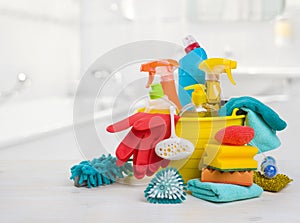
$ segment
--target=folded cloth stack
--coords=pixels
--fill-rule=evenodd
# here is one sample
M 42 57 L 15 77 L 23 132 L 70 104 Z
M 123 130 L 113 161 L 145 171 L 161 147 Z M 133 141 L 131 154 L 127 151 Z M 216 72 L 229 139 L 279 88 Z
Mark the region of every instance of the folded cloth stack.
M 253 171 L 257 169 L 258 164 L 254 157 L 258 152 L 258 148 L 246 145 L 254 136 L 254 131 L 252 128 L 245 126 L 229 126 L 217 132 L 215 138 L 221 144 L 208 144 L 206 145 L 201 165 L 203 165 L 201 179 L 193 179 L 188 182 L 188 190 L 191 191 L 192 195 L 198 198 L 214 202 L 227 202 L 251 198 L 260 196 L 263 191 L 261 187 L 253 183 Z

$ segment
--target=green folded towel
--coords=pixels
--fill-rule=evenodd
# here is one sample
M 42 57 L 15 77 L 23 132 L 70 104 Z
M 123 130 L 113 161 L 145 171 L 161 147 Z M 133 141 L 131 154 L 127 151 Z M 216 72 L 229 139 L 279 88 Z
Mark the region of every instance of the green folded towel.
M 187 189 L 192 192 L 192 195 L 198 198 L 209 201 L 220 203 L 224 202 L 228 202 L 247 199 L 258 197 L 262 194 L 263 190 L 261 187 L 256 184 L 252 184 L 252 186 L 248 187 L 230 184 L 214 183 L 206 182 L 202 182 L 198 179 L 193 179 L 188 181 L 187 185 Z

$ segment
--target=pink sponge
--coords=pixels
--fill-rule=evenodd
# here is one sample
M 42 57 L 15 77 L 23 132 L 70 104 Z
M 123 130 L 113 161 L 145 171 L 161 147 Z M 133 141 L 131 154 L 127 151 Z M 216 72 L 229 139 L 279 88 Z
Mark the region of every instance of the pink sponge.
M 253 128 L 246 126 L 229 126 L 220 130 L 216 133 L 215 138 L 219 143 L 227 145 L 234 145 L 241 146 L 249 143 L 253 138 L 255 133 Z

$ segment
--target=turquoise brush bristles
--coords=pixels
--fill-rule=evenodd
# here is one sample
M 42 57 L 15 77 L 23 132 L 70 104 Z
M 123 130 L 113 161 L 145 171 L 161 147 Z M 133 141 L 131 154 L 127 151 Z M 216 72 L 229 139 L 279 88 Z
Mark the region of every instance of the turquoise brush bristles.
M 186 194 L 184 190 L 186 190 L 186 186 L 181 176 L 176 168 L 167 168 L 158 172 L 155 176 L 151 181 L 148 186 L 144 192 L 145 197 L 150 203 L 171 204 L 182 203 L 186 198 Z
M 88 188 L 95 187 L 103 185 L 108 185 L 114 183 L 116 180 L 116 178 L 123 178 L 125 173 L 127 176 L 132 175 L 132 164 L 126 163 L 120 167 L 116 166 L 116 158 L 110 155 L 107 156 L 103 155 L 99 158 L 96 158 L 91 161 L 81 161 L 78 165 L 74 165 L 71 169 L 71 175 L 70 179 L 74 181 L 74 185 L 78 187 L 83 187 L 87 186 Z

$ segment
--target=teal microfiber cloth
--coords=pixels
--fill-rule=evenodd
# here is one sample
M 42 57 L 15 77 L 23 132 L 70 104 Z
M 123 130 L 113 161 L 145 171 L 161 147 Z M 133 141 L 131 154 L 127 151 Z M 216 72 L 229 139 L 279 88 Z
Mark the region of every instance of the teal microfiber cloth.
M 262 118 L 260 115 L 247 108 L 243 108 L 241 109 L 247 112 L 246 119 L 246 125 L 249 126 L 253 128 L 255 133 L 254 137 L 248 144 L 256 147 L 259 149 L 259 153 L 265 152 L 278 148 L 281 144 L 281 143 L 274 130 L 270 128 Z
M 186 190 L 186 186 L 184 183 L 182 176 L 181 176 L 176 168 L 170 167 L 172 168 L 161 169 L 163 170 L 159 171 L 151 181 L 147 187 L 144 192 L 144 195 L 148 202 L 152 203 L 167 204 L 174 204 L 181 203 L 186 199 L 186 195 L 185 190 Z
M 125 164 L 120 167 L 116 165 L 116 157 L 114 157 L 109 154 L 106 157 L 104 154 L 99 158 L 95 158 L 91 161 L 83 161 L 76 165 L 71 168 L 71 175 L 70 179 L 74 181 L 74 185 L 78 187 L 89 187 L 87 188 L 96 187 L 102 185 L 108 185 L 114 183 L 116 180 L 116 178 L 123 178 L 125 173 L 127 176 L 132 175 L 133 170 L 132 165 L 128 163 L 123 163 Z
M 196 197 L 201 199 L 218 203 L 230 202 L 240 200 L 248 199 L 258 197 L 262 194 L 263 190 L 261 187 L 254 183 L 249 187 L 231 184 L 216 183 L 206 182 L 202 182 L 198 179 L 193 179 L 188 181 L 187 185 L 187 189 L 192 192 L 192 195 Z
M 269 107 L 258 100 L 254 98 L 247 96 L 242 96 L 244 97 L 233 98 L 228 101 L 219 111 L 219 115 L 222 116 L 226 116 L 231 115 L 234 108 L 247 108 L 258 114 L 259 114 L 269 127 L 275 131 L 280 131 L 286 128 L 287 124 L 284 120 L 282 120 L 276 112 Z

